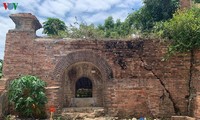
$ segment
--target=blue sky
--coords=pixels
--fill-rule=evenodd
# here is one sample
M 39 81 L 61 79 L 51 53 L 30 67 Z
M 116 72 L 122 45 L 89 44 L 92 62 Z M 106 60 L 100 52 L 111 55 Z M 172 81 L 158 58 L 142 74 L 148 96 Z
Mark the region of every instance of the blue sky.
M 68 25 L 73 23 L 76 21 L 75 16 L 79 22 L 93 23 L 97 25 L 103 23 L 105 19 L 109 16 L 113 16 L 114 20 L 119 19 L 122 21 L 127 17 L 128 13 L 129 13 L 133 12 L 133 8 L 135 10 L 139 9 L 142 5 L 142 0 L 0 0 L 0 59 L 3 59 L 4 53 L 6 32 L 7 33 L 9 29 L 13 29 L 15 26 L 11 19 L 9 17 L 10 14 L 17 13 L 31 13 L 37 17 L 40 22 L 41 23 L 45 21 L 48 17 L 54 17 L 58 18 L 62 20 Z M 18 6 L 16 10 L 5 10 L 3 6 L 3 2 L 13 3 L 11 2 L 18 3 Z M 41 29 L 37 31 L 37 35 L 42 36 L 43 36 L 42 31 L 42 29 Z

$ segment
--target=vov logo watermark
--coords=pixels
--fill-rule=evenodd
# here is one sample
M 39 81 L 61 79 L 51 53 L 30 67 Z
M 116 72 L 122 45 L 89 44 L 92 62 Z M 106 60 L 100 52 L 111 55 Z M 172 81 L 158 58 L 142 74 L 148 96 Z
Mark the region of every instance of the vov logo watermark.
M 18 3 L 3 3 L 3 5 L 6 11 L 7 10 L 14 10 L 12 9 L 16 10 L 18 6 Z

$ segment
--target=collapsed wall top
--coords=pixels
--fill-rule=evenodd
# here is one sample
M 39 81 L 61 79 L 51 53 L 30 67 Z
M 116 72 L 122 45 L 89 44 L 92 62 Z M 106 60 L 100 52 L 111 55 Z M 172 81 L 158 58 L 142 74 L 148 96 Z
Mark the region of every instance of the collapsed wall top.
M 12 19 L 16 26 L 15 25 L 15 30 L 26 31 L 35 31 L 41 28 L 42 26 L 39 21 L 35 16 L 30 13 L 20 13 L 16 14 L 11 14 L 9 17 Z

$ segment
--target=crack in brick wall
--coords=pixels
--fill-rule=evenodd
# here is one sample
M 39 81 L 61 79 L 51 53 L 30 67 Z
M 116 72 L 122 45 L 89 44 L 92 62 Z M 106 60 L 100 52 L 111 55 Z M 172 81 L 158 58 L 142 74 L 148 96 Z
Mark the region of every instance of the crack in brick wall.
M 190 68 L 189 74 L 188 89 L 189 93 L 188 100 L 188 107 L 187 105 L 188 109 L 188 114 L 191 115 L 191 111 L 192 103 L 191 104 L 193 97 L 194 99 L 193 93 L 193 89 L 194 89 L 192 85 L 193 70 L 194 65 L 193 67 L 194 61 L 194 51 L 193 50 L 189 51 L 191 52 L 190 62 L 190 66 L 189 70 Z
M 144 65 L 144 69 L 151 72 L 156 78 L 156 80 L 157 78 L 164 89 L 168 94 L 169 95 L 169 99 L 170 99 L 173 105 L 174 110 L 176 114 L 176 115 L 180 115 L 180 110 L 176 105 L 176 104 L 173 99 L 171 94 L 168 89 L 167 89 L 165 85 L 162 81 L 156 74 L 152 69 L 153 68 L 147 67 L 146 66 L 148 65 Z M 139 53 L 138 55 L 142 63 L 145 64 L 145 63 L 141 55 Z M 163 93 L 164 95 L 164 92 Z

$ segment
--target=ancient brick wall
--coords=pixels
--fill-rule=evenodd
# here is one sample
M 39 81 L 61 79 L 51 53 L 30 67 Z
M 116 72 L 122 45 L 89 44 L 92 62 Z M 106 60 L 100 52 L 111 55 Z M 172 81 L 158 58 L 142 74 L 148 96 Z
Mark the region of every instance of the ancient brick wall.
M 142 39 L 142 38 L 131 40 L 91 40 L 59 39 L 36 38 L 35 33 L 36 27 L 31 27 L 25 30 L 22 26 L 15 29 L 16 30 L 11 30 L 7 33 L 5 54 L 3 71 L 6 78 L 12 79 L 26 74 L 37 75 L 48 84 L 47 88 L 48 102 L 47 107 L 52 104 L 56 106 L 60 111 L 64 107 L 70 107 L 72 98 L 74 98 L 75 83 L 81 76 L 90 78 L 94 85 L 93 94 L 97 100 L 96 99 L 97 106 L 101 106 L 106 108 L 108 113 L 112 115 L 134 116 L 137 117 L 145 116 L 166 117 L 174 115 L 197 115 L 198 107 L 193 107 L 198 104 L 195 97 L 197 91 L 199 91 L 199 73 L 198 69 L 199 61 L 199 53 L 197 50 L 193 56 L 190 53 L 177 55 L 166 61 L 161 60 L 165 54 L 167 45 L 158 40 Z M 30 15 L 19 14 L 13 15 L 14 19 L 17 15 L 18 20 L 38 21 Z M 39 26 L 37 22 L 31 22 L 33 26 Z M 25 22 L 22 24 L 30 24 Z

